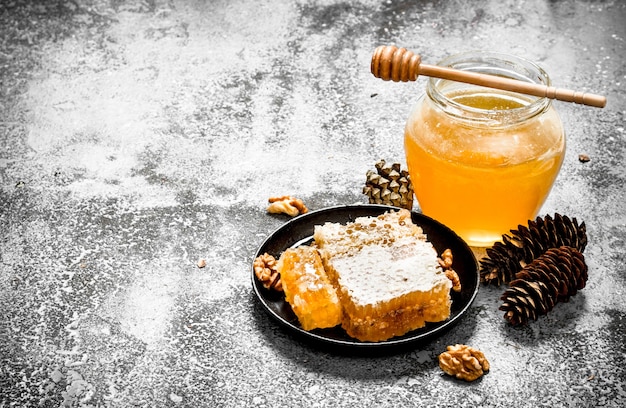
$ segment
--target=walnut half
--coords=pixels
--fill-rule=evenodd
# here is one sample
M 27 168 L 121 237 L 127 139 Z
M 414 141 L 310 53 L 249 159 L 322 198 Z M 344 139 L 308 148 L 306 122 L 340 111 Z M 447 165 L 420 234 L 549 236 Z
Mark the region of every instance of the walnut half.
M 461 290 L 461 284 L 460 279 L 457 273 L 452 269 L 448 269 L 444 271 L 447 278 L 451 280 L 452 284 L 452 290 L 456 292 L 460 292 Z
M 284 213 L 292 217 L 309 212 L 302 200 L 289 196 L 281 196 L 279 197 L 271 197 L 268 199 L 269 205 L 267 208 L 267 212 L 276 214 L 280 213 Z
M 265 289 L 271 289 L 279 292 L 283 291 L 280 275 L 276 268 L 277 260 L 271 255 L 265 253 L 256 258 L 253 263 L 254 273 L 257 278 L 263 285 Z
M 466 381 L 473 381 L 477 379 L 490 369 L 489 362 L 481 351 L 467 345 L 458 344 L 453 346 L 448 346 L 446 351 L 439 355 L 439 367 L 447 374 Z
M 461 284 L 460 279 L 456 271 L 452 270 L 453 258 L 452 252 L 450 249 L 446 249 L 437 260 L 444 271 L 447 277 L 451 280 L 452 284 L 452 289 L 456 292 L 461 292 Z

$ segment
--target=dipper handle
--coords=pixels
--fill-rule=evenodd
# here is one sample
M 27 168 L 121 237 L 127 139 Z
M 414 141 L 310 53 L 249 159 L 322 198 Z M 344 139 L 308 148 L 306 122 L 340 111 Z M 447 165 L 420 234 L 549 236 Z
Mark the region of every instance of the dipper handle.
M 377 47 L 372 57 L 371 64 L 371 72 L 376 77 L 388 81 L 401 82 L 416 81 L 418 75 L 422 75 L 493 88 L 531 95 L 602 108 L 606 105 L 606 97 L 599 95 L 542 85 L 493 75 L 483 74 L 434 65 L 422 64 L 420 56 L 408 50 L 391 45 Z

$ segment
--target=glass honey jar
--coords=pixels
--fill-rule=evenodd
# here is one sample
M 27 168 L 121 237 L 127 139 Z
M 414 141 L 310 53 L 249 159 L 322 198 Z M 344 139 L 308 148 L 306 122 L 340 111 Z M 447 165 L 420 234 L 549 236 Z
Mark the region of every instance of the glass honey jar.
M 407 164 L 419 205 L 423 213 L 449 226 L 472 246 L 490 246 L 511 230 L 535 217 L 549 194 L 562 164 L 565 151 L 565 137 L 563 125 L 550 99 L 525 95 L 437 78 L 429 78 L 426 90 L 410 114 L 405 127 L 405 148 Z M 550 86 L 549 75 L 534 63 L 512 55 L 486 52 L 474 52 L 451 56 L 437 65 L 473 72 L 501 76 Z

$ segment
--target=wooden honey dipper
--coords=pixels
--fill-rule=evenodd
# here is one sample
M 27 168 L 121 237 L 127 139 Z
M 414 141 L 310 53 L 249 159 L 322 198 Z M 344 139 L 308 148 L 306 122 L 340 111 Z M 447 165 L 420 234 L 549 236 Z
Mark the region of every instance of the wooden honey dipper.
M 375 77 L 396 82 L 416 81 L 418 75 L 422 75 L 482 86 L 553 99 L 603 108 L 606 104 L 606 97 L 599 95 L 558 88 L 492 75 L 459 70 L 451 68 L 433 65 L 422 64 L 420 56 L 408 50 L 391 45 L 377 47 L 372 57 L 371 64 L 371 72 Z

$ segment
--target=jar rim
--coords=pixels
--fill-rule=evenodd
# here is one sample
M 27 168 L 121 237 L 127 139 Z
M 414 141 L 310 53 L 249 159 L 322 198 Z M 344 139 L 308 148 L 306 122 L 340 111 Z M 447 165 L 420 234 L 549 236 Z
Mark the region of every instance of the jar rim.
M 551 105 L 551 100 L 546 97 L 536 97 L 515 93 L 511 93 L 519 96 L 525 103 L 521 106 L 504 110 L 479 108 L 463 104 L 448 97 L 443 89 L 451 84 L 469 89 L 474 88 L 484 88 L 477 85 L 465 84 L 445 79 L 431 77 L 428 82 L 426 92 L 430 98 L 449 114 L 468 121 L 488 122 L 492 125 L 509 124 L 525 120 L 545 112 Z M 436 64 L 440 66 L 469 71 L 497 75 L 547 86 L 551 86 L 551 81 L 547 72 L 537 64 L 527 59 L 511 54 L 487 51 L 470 51 L 448 56 Z

